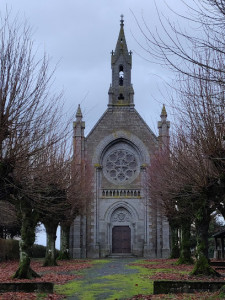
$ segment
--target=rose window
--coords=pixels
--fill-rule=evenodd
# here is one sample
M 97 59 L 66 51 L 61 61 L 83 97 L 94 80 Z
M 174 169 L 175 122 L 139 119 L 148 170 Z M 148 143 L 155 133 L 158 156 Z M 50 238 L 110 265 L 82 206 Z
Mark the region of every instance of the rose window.
M 136 158 L 134 154 L 128 150 L 122 149 L 117 149 L 109 153 L 104 160 L 104 172 L 106 177 L 111 181 L 118 184 L 122 184 L 128 182 L 130 182 L 136 177 L 138 168 L 138 163 Z

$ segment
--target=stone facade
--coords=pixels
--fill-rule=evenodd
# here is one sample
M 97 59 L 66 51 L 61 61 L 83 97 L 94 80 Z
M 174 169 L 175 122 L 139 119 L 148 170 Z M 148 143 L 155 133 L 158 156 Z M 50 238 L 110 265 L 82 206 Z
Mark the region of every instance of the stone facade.
M 159 132 L 159 138 L 155 135 L 134 108 L 134 91 L 131 82 L 132 53 L 128 51 L 124 31 L 124 22 L 121 18 L 120 30 L 116 48 L 111 57 L 112 77 L 112 82 L 109 89 L 109 100 L 107 109 L 86 138 L 84 136 L 84 129 L 85 125 L 82 119 L 82 114 L 79 105 L 74 124 L 74 152 L 77 164 L 83 159 L 88 159 L 94 171 L 93 198 L 86 214 L 75 219 L 70 231 L 70 252 L 72 257 L 77 258 L 87 257 L 92 258 L 106 257 L 111 255 L 128 254 L 140 257 L 157 258 L 167 258 L 170 252 L 169 241 L 169 226 L 166 218 L 162 215 L 157 202 L 151 198 L 146 183 L 146 167 L 150 164 L 152 156 L 157 149 L 168 143 L 169 139 L 169 124 L 164 106 L 161 115 L 161 120 L 158 124 Z

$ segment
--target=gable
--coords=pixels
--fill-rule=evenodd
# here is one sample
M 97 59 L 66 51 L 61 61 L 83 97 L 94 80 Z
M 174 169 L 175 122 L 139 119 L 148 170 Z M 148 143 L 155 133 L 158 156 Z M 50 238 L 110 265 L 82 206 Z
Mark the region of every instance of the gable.
M 86 138 L 86 147 L 89 158 L 96 161 L 98 159 L 95 156 L 103 150 L 102 148 L 106 147 L 108 144 L 113 142 L 113 140 L 121 139 L 125 139 L 134 143 L 138 147 L 143 148 L 141 149 L 149 155 L 153 154 L 158 146 L 158 139 L 146 123 L 135 109 L 131 109 L 132 110 L 123 107 L 119 108 L 114 108 L 113 111 L 108 109 L 99 120 Z

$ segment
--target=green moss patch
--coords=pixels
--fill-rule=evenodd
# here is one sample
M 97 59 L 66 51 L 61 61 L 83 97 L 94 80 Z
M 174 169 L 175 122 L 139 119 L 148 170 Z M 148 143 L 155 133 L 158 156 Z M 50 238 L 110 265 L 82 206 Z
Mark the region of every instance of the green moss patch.
M 108 259 L 95 259 L 91 260 L 91 263 L 94 264 L 103 264 L 108 263 L 111 261 Z
M 86 276 L 85 275 L 86 271 L 83 273 L 85 277 L 81 280 L 70 282 L 62 286 L 56 286 L 55 288 L 56 292 L 68 296 L 75 296 L 79 299 L 83 300 L 87 300 L 104 299 L 111 300 L 128 298 L 138 294 L 153 294 L 153 282 L 149 280 L 147 276 L 150 272 L 146 269 L 139 266 L 127 266 L 128 269 L 132 269 L 136 270 L 136 273 L 124 274 L 120 274 L 101 276 L 97 277 L 93 280 Z M 95 261 L 95 263 L 102 263 L 102 260 L 98 261 Z
M 110 259 L 98 259 L 90 261 L 94 268 L 80 271 L 81 278 L 63 285 L 56 285 L 54 290 L 58 293 L 68 297 L 73 296 L 71 299 L 85 300 L 102 300 L 147 299 L 175 299 L 224 299 L 222 290 L 220 296 L 218 292 L 214 294 L 210 293 L 197 293 L 196 296 L 189 294 L 182 298 L 178 295 L 174 294 L 160 295 L 153 295 L 153 280 L 175 280 L 197 280 L 197 278 L 189 276 L 191 266 L 184 265 L 178 266 L 176 265 L 175 260 L 156 260 L 151 261 L 145 260 L 127 261 L 127 265 L 125 265 L 121 268 L 117 266 L 119 261 L 116 262 Z M 126 264 L 122 259 L 121 264 Z

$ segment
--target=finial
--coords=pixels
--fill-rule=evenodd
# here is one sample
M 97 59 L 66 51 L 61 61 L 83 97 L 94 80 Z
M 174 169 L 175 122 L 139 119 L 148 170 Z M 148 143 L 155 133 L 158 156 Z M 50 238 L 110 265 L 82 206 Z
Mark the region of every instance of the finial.
M 167 113 L 165 108 L 165 104 L 163 104 L 163 106 L 162 111 L 160 116 L 162 117 L 163 116 L 167 117 Z
M 120 23 L 122 27 L 124 24 L 124 18 L 123 20 L 124 16 L 122 13 L 120 17 L 121 17 Z
M 80 106 L 80 105 L 79 103 L 78 108 L 76 114 L 77 119 L 79 117 L 83 118 L 82 117 L 82 114 Z

